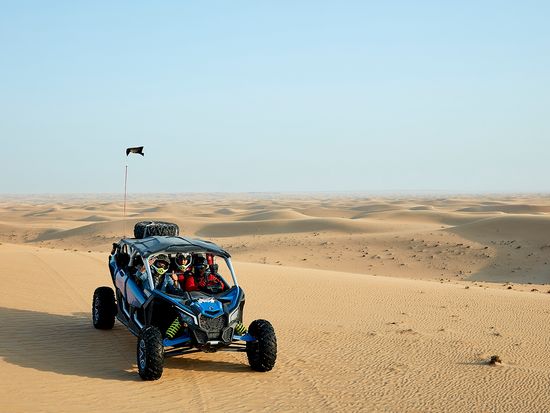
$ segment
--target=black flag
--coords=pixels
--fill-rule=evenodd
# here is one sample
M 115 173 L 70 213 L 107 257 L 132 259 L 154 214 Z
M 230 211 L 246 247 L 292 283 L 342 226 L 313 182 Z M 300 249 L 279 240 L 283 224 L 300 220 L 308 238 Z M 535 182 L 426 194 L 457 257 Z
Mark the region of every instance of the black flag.
M 143 149 L 144 148 L 142 145 L 141 147 L 137 147 L 127 148 L 126 151 L 126 156 L 127 156 L 131 153 L 135 153 L 144 156 Z

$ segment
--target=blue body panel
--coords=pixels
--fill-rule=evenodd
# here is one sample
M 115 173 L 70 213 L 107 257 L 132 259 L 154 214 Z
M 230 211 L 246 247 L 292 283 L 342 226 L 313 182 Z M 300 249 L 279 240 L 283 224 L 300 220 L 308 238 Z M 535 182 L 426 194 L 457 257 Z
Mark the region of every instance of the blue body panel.
M 182 336 L 184 337 L 179 337 L 175 339 L 169 340 L 171 339 L 164 339 L 163 342 L 163 346 L 175 346 L 184 344 L 191 341 L 191 338 L 188 336 Z
M 229 314 L 230 313 L 240 304 L 239 298 L 241 294 L 241 289 L 242 288 L 238 287 L 229 290 L 224 294 L 218 297 L 220 301 L 228 303 L 226 305 L 226 310 Z
M 115 259 L 114 261 L 114 256 L 111 256 L 109 260 L 109 267 L 112 274 L 115 274 L 118 269 L 116 268 Z
M 124 271 L 120 270 L 116 272 L 115 279 L 115 286 L 119 289 L 130 305 L 136 307 L 141 307 L 145 303 L 146 299 L 142 291 L 133 280 L 128 277 Z
M 214 318 L 221 316 L 224 312 L 222 303 L 214 298 L 199 298 L 198 300 L 193 302 L 190 306 L 197 309 L 200 313 L 209 317 Z
M 146 299 L 141 288 L 137 286 L 135 282 L 127 277 L 126 286 L 126 296 L 127 302 L 131 305 L 135 307 L 141 307 L 145 303 Z
M 127 278 L 126 274 L 122 271 L 117 271 L 115 275 L 115 283 L 116 287 L 120 290 L 123 295 L 124 297 L 125 295 L 125 285 Z
M 155 289 L 152 293 L 159 296 L 175 305 L 176 307 L 193 314 L 201 313 L 211 318 L 217 317 L 225 313 L 229 314 L 240 304 L 239 299 L 241 291 L 240 287 L 236 287 L 225 294 L 221 294 L 216 297 L 209 297 L 199 298 L 193 301 L 189 306 L 184 303 L 184 298 L 175 297 Z
M 247 334 L 241 336 L 237 335 L 234 335 L 233 337 L 233 341 L 240 341 L 251 342 L 256 341 L 256 338 L 255 338 L 248 333 L 245 333 Z

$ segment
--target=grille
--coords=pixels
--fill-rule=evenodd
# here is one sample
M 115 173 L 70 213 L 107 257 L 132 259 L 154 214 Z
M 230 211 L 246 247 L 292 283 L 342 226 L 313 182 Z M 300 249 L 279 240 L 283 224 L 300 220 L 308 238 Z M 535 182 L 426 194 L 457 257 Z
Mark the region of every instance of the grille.
M 216 318 L 210 318 L 205 316 L 201 314 L 199 318 L 199 323 L 200 327 L 210 333 L 219 333 L 224 327 L 226 323 L 225 320 L 226 317 L 223 315 Z

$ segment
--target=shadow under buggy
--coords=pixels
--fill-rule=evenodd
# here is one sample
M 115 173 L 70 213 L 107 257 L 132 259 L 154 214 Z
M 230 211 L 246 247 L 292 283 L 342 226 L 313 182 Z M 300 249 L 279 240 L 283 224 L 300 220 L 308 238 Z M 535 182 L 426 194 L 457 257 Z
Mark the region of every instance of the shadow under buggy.
M 267 320 L 254 320 L 247 329 L 243 324 L 244 292 L 238 284 L 229 253 L 211 242 L 174 236 L 150 236 L 142 239 L 124 238 L 114 245 L 108 261 L 113 287 L 98 287 L 94 293 L 92 307 L 93 326 L 99 329 L 112 329 L 116 317 L 137 338 L 137 362 L 139 374 L 143 380 L 155 380 L 161 377 L 165 357 L 195 352 L 237 351 L 246 352 L 251 369 L 258 371 L 270 371 L 274 366 L 277 353 L 276 335 L 272 326 Z M 173 266 L 166 273 L 159 275 L 151 263 L 161 253 L 172 261 L 178 253 L 208 259 L 209 273 L 215 272 L 223 284 L 223 291 L 186 291 L 182 288 L 167 288 L 163 278 L 170 276 Z M 229 273 L 232 279 L 226 279 L 218 273 L 218 266 L 221 262 L 225 265 L 223 273 Z M 140 278 L 136 277 L 138 262 L 146 268 Z

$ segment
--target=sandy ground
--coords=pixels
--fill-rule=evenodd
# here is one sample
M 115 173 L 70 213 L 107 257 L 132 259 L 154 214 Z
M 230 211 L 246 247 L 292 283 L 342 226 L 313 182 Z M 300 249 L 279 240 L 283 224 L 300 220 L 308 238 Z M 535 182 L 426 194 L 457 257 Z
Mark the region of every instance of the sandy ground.
M 310 195 L 167 195 L 129 200 L 127 220 L 121 219 L 123 204 L 115 197 L 0 197 L 0 250 L 2 286 L 0 293 L 0 406 L 2 411 L 146 411 L 389 411 L 491 411 L 548 412 L 550 369 L 548 326 L 550 315 L 550 197 L 367 198 L 358 196 Z M 279 354 L 275 369 L 267 374 L 250 371 L 243 353 L 192 354 L 167 360 L 162 378 L 156 382 L 142 382 L 136 372 L 135 357 L 136 339 L 118 323 L 111 332 L 92 329 L 90 315 L 92 290 L 110 282 L 106 262 L 110 245 L 144 218 L 177 222 L 185 235 L 210 239 L 232 252 L 240 282 L 247 294 L 245 322 L 258 318 L 270 319 L 277 331 Z M 503 362 L 492 366 L 486 361 L 497 354 Z

